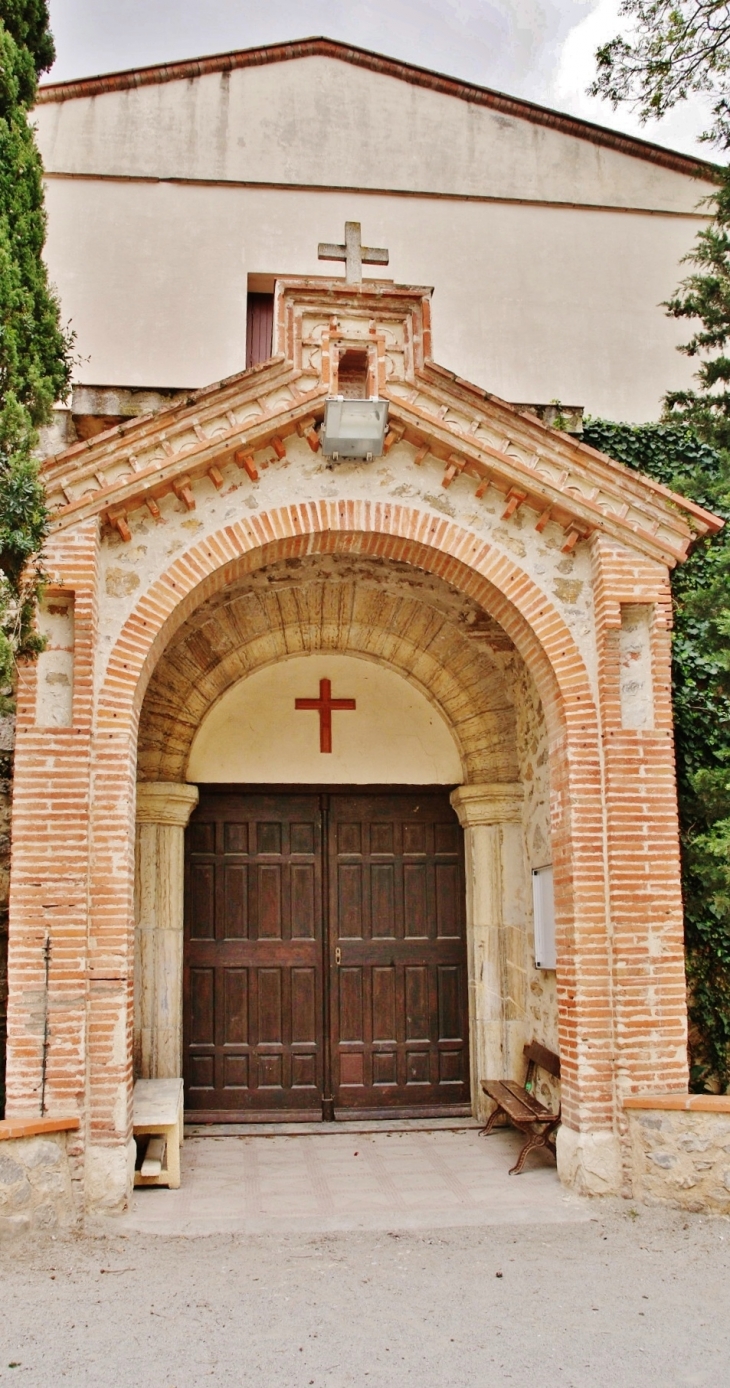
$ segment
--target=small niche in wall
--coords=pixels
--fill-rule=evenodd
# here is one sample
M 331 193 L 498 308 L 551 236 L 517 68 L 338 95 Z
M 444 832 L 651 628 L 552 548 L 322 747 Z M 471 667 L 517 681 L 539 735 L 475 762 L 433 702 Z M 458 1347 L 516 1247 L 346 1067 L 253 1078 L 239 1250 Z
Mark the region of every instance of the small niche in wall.
M 337 376 L 337 388 L 336 393 L 347 399 L 366 399 L 370 396 L 369 383 L 369 366 L 368 353 L 366 349 L 347 348 L 339 357 Z
M 74 593 L 67 590 L 45 590 L 39 606 L 38 621 L 39 632 L 46 638 L 46 647 L 39 655 L 37 663 L 36 725 L 42 727 L 71 727 L 73 722 L 74 660 Z
M 622 604 L 619 644 L 621 725 L 625 729 L 643 730 L 654 728 L 651 644 L 653 606 L 648 604 Z
M 552 864 L 532 870 L 535 968 L 553 971 L 556 967 L 555 919 L 553 871 Z

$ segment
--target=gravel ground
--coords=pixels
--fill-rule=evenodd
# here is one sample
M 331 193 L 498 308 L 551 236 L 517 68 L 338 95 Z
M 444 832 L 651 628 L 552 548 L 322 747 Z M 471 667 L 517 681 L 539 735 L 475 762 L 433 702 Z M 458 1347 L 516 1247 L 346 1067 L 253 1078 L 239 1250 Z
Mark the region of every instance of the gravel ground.
M 110 1234 L 0 1245 L 0 1383 L 38 1388 L 152 1385 L 156 1388 L 256 1385 L 260 1388 L 404 1388 L 485 1388 L 505 1384 L 571 1388 L 695 1385 L 730 1386 L 730 1222 L 617 1203 L 600 1203 L 588 1223 L 509 1225 L 400 1232 L 188 1237 Z

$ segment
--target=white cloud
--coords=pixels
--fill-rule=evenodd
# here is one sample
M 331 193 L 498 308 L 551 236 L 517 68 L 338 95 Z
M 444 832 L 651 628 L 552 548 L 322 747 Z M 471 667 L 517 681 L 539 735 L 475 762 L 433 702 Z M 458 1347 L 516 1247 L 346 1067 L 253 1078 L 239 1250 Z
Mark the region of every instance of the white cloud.
M 593 8 L 570 32 L 564 41 L 555 75 L 550 102 L 558 108 L 585 119 L 629 133 L 662 145 L 706 158 L 716 157 L 711 147 L 698 143 L 699 136 L 708 123 L 710 102 L 696 98 L 682 103 L 661 120 L 642 123 L 628 105 L 621 105 L 615 112 L 607 101 L 588 96 L 586 90 L 595 74 L 595 53 L 597 48 L 618 33 L 628 34 L 627 20 L 619 15 L 619 0 L 594 0 Z

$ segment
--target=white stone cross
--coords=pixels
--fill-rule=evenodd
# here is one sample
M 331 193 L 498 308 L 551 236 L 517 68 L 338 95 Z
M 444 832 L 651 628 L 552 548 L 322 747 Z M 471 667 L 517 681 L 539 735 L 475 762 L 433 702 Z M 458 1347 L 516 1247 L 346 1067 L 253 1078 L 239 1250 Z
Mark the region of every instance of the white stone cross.
M 389 261 L 389 253 L 387 249 L 361 246 L 361 223 L 347 221 L 345 225 L 345 244 L 319 243 L 318 250 L 318 258 L 322 260 L 330 260 L 345 261 L 345 283 L 362 284 L 362 264 L 374 264 L 387 265 Z

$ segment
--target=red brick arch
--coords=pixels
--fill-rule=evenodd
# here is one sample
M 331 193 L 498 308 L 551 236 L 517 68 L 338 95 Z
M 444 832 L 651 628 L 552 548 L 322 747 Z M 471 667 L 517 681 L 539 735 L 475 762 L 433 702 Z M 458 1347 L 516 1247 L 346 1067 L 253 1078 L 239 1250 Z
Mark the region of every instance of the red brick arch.
M 325 501 L 277 509 L 226 527 L 189 548 L 148 588 L 127 620 L 111 654 L 99 703 L 99 730 L 118 729 L 123 721 L 137 716 L 153 669 L 176 630 L 205 599 L 246 572 L 283 558 L 320 553 L 356 553 L 409 563 L 436 575 L 480 603 L 506 630 L 533 673 L 542 700 L 553 740 L 578 722 L 584 736 L 596 733 L 595 705 L 585 666 L 569 630 L 547 597 L 518 565 L 483 540 L 451 522 L 400 505 Z
M 89 946 L 102 958 L 133 959 L 134 802 L 137 729 L 142 701 L 154 667 L 177 629 L 203 601 L 247 572 L 287 557 L 336 552 L 391 559 L 435 574 L 483 606 L 505 628 L 529 668 L 542 700 L 549 731 L 553 801 L 553 847 L 561 960 L 559 983 L 564 1121 L 580 1128 L 589 1112 L 592 1127 L 610 1126 L 612 1110 L 611 1042 L 603 1015 L 588 1016 L 579 999 L 584 990 L 611 990 L 605 910 L 601 766 L 596 709 L 585 664 L 566 625 L 547 597 L 516 563 L 480 538 L 448 520 L 404 506 L 385 503 L 322 501 L 284 507 L 230 525 L 191 546 L 150 586 L 128 618 L 112 651 L 98 705 L 92 784 L 93 871 Z M 110 1066 L 106 1056 L 92 1085 L 91 1127 L 103 1143 L 109 1137 L 111 1118 L 103 1097 Z M 590 940 L 592 967 L 587 985 L 576 963 L 586 937 Z M 589 1076 L 579 1062 L 579 1050 L 591 1030 L 595 1037 Z

